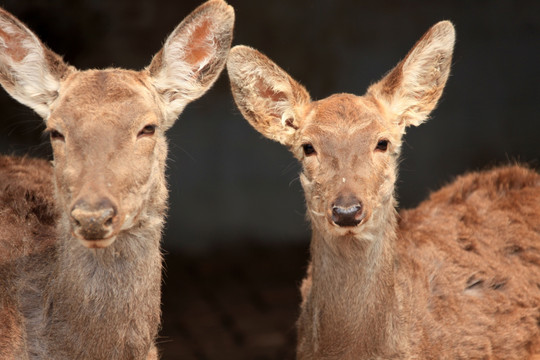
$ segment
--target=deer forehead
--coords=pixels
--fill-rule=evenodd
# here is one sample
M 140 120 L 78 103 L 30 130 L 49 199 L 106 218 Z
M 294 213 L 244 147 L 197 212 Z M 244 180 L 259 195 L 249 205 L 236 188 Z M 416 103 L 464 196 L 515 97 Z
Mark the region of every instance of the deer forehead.
M 311 141 L 316 142 L 323 147 L 320 151 L 340 154 L 357 152 L 362 150 L 365 146 L 372 147 L 372 143 L 380 138 L 389 138 L 394 136 L 392 129 L 385 120 L 380 108 L 376 102 L 369 98 L 346 94 L 337 94 L 313 103 L 307 113 L 305 124 L 301 136 L 301 142 Z
M 157 123 L 161 117 L 159 111 L 159 105 L 153 93 L 153 89 L 148 83 L 144 74 L 127 70 L 111 69 L 109 70 L 93 70 L 77 72 L 69 76 L 62 84 L 58 98 L 53 105 L 50 117 L 47 122 L 49 126 L 62 126 L 64 131 L 74 131 L 83 132 L 89 129 L 115 131 L 138 131 L 142 123 Z

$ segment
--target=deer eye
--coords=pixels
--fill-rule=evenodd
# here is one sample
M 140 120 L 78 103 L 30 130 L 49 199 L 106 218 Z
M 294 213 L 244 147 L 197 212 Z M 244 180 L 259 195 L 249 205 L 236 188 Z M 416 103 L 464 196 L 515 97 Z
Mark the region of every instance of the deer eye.
M 303 143 L 302 147 L 305 155 L 308 156 L 316 154 L 316 152 L 312 144 L 308 143 L 304 144 Z
M 389 141 L 386 139 L 382 139 L 380 140 L 379 140 L 376 146 L 375 150 L 378 151 L 384 152 L 387 150 Z
M 150 136 L 154 135 L 157 125 L 150 124 L 145 126 L 139 131 L 139 132 L 137 136 L 138 138 L 146 136 Z
M 53 129 L 51 129 L 50 131 L 49 129 L 49 134 L 51 141 L 56 140 L 66 141 L 64 135 L 57 130 Z

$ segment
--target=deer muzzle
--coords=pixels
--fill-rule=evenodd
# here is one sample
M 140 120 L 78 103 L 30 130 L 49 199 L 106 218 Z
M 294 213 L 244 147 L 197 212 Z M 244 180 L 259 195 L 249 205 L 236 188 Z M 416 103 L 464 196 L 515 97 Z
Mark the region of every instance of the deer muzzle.
M 75 202 L 71 211 L 71 220 L 73 233 L 81 240 L 86 247 L 107 247 L 113 241 L 106 241 L 111 239 L 114 240 L 114 230 L 117 219 L 117 208 L 109 198 L 102 198 L 94 203 L 81 199 Z

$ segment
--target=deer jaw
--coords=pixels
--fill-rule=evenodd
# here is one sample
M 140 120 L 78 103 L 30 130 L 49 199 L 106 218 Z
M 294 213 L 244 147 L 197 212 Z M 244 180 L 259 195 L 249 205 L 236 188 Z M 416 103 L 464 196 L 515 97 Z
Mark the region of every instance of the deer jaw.
M 311 104 L 303 123 L 290 147 L 294 154 L 302 164 L 303 169 L 300 178 L 306 197 L 308 214 L 315 228 L 331 237 L 349 235 L 359 237 L 370 232 L 374 219 L 378 218 L 379 210 L 393 205 L 393 194 L 396 175 L 396 165 L 401 143 L 401 132 L 393 130 L 387 123 L 379 105 L 374 99 L 346 94 L 338 94 Z M 379 142 L 385 142 L 384 147 Z
M 145 206 L 151 193 L 156 194 L 163 175 L 167 147 L 164 133 L 164 118 L 161 105 L 153 91 L 147 74 L 123 70 L 92 70 L 70 74 L 60 88 L 58 98 L 51 107 L 51 113 L 47 121 L 47 128 L 50 133 L 54 156 L 54 170 L 59 208 L 65 212 L 63 218 L 69 219 L 71 231 L 86 247 L 104 247 L 110 245 L 121 231 L 127 230 L 136 224 L 141 210 L 150 211 Z M 87 216 L 86 225 L 79 222 Z M 100 219 L 100 210 L 107 219 Z

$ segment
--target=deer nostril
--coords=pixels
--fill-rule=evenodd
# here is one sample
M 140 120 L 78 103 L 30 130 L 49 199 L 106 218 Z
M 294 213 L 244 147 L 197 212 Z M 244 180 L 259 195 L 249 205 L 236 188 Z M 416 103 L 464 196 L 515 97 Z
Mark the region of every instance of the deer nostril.
M 342 216 L 355 215 L 360 209 L 361 211 L 361 206 L 356 205 L 358 206 L 353 206 L 345 208 L 333 206 L 333 214 L 337 216 Z
M 102 220 L 104 226 L 106 227 L 110 227 L 113 225 L 114 219 L 116 216 L 116 211 L 114 207 L 107 208 L 109 209 L 104 210 Z

